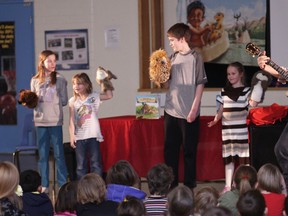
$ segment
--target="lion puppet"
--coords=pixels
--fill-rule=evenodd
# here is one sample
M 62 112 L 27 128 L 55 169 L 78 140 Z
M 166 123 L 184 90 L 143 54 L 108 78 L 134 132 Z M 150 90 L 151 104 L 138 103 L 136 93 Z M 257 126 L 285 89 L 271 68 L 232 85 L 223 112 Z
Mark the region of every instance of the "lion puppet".
M 165 50 L 161 49 L 154 51 L 151 55 L 149 61 L 150 59 L 149 68 L 149 72 L 150 80 L 155 83 L 157 87 L 161 87 L 161 83 L 165 83 L 170 77 L 171 62 Z

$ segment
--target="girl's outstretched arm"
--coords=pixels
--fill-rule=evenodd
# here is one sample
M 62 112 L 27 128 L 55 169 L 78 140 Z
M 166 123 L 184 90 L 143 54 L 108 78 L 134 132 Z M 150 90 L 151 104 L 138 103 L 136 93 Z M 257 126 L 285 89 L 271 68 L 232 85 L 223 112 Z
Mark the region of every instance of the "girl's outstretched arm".
M 223 104 L 220 104 L 217 114 L 215 116 L 213 121 L 209 122 L 208 123 L 208 127 L 212 127 L 213 126 L 222 118 L 223 110 Z

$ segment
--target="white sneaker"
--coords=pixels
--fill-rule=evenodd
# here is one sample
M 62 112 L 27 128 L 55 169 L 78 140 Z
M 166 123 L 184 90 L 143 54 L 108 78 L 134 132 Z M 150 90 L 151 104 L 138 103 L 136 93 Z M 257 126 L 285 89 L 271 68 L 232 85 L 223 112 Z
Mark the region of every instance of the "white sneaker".
M 49 189 L 45 187 L 42 187 L 41 192 L 41 193 L 45 193 L 48 194 L 49 193 Z

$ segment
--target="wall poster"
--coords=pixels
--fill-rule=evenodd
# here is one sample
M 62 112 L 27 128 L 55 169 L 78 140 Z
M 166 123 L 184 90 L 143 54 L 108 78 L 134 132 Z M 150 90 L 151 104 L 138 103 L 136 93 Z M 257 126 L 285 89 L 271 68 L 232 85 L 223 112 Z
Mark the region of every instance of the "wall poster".
M 0 82 L 0 125 L 16 125 L 17 123 L 16 95 L 16 66 L 15 57 L 15 23 L 11 21 L 5 22 L 0 22 Z
M 88 29 L 80 29 L 78 30 L 65 30 L 49 31 L 45 31 L 45 45 L 46 49 L 50 50 L 56 53 L 57 59 L 57 70 L 66 70 L 89 69 L 89 61 L 88 38 Z
M 248 82 L 255 72 L 259 70 L 257 63 L 257 59 L 253 57 L 246 52 L 246 46 L 250 41 L 256 44 L 262 49 L 268 51 L 270 42 L 270 36 L 267 30 L 269 22 L 269 0 L 239 0 L 235 1 L 223 0 L 178 0 L 177 9 L 177 16 L 178 22 L 183 22 L 189 25 L 192 33 L 191 44 L 201 53 L 203 57 L 208 78 L 208 83 L 207 87 L 224 87 L 226 80 L 226 69 L 228 64 L 237 61 L 242 63 L 245 67 Z M 197 8 L 201 10 L 194 10 Z

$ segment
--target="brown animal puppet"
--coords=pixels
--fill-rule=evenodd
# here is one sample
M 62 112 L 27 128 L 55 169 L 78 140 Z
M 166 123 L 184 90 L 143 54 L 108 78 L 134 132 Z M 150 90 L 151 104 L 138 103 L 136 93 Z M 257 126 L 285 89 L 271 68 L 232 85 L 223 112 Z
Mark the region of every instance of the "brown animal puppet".
M 265 93 L 272 80 L 272 79 L 271 75 L 267 72 L 260 70 L 253 75 L 251 83 L 251 100 L 252 100 L 258 103 L 262 103 L 264 99 Z
M 29 108 L 34 109 L 38 104 L 38 97 L 36 93 L 31 91 L 32 90 L 27 90 L 21 89 L 23 90 L 20 90 L 19 94 L 18 103 Z
M 113 83 L 112 85 L 111 79 L 117 79 L 117 75 L 116 77 L 110 70 L 103 69 L 105 68 L 99 66 L 96 72 L 96 79 L 97 83 L 101 86 L 101 91 L 106 92 L 108 90 L 114 90 Z
M 161 83 L 165 83 L 170 77 L 171 62 L 169 57 L 167 55 L 166 51 L 162 49 L 160 49 L 153 52 L 150 57 L 149 72 L 150 80 L 153 82 L 159 87 L 161 86 Z

